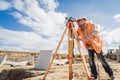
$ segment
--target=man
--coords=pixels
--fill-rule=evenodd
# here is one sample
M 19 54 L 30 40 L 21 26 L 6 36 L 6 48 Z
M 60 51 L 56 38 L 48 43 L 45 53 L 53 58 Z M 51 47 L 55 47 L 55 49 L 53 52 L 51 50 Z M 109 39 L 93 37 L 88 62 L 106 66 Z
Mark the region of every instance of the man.
M 91 74 L 94 78 L 96 80 L 98 75 L 96 67 L 94 60 L 94 54 L 95 52 L 98 58 L 99 58 L 101 62 L 103 67 L 110 77 L 112 79 L 110 80 L 114 80 L 114 77 L 113 72 L 109 65 L 106 61 L 103 55 L 102 49 L 103 45 L 102 41 L 98 33 L 98 26 L 95 24 L 88 21 L 85 17 L 80 17 L 82 18 L 77 19 L 78 28 L 77 32 L 78 30 L 78 36 L 79 34 L 78 40 L 84 41 L 83 42 L 83 43 L 85 47 L 88 51 L 89 55 L 89 63 L 91 70 Z

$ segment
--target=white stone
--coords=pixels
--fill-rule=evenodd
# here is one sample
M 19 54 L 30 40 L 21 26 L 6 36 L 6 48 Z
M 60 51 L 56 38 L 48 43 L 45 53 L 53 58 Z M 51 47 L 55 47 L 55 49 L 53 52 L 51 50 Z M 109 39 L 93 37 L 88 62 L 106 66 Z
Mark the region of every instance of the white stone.
M 29 65 L 33 65 L 34 63 L 34 56 L 29 56 L 26 58 L 26 62 L 27 60 Z
M 48 67 L 51 60 L 53 50 L 40 50 L 40 54 L 38 56 L 37 61 L 35 65 L 35 69 L 37 69 L 46 70 Z

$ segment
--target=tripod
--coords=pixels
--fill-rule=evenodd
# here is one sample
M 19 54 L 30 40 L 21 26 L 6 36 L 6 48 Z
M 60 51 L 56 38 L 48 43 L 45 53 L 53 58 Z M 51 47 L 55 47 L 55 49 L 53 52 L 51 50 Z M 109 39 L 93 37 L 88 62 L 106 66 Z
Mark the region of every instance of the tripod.
M 88 80 L 93 80 L 93 77 L 91 77 L 89 72 L 87 66 L 84 55 L 81 48 L 80 43 L 81 42 L 77 40 L 78 35 L 74 25 L 74 21 L 76 21 L 74 18 L 70 17 L 65 19 L 67 19 L 66 27 L 63 33 L 59 43 L 58 44 L 58 45 L 53 55 L 49 65 L 43 78 L 43 80 L 45 80 L 49 70 L 51 66 L 53 61 L 55 58 L 57 54 L 58 50 L 59 49 L 65 35 L 65 34 L 67 31 L 68 29 L 68 54 L 69 68 L 69 80 L 72 80 L 73 76 L 72 67 L 73 56 L 74 42 L 74 37 L 76 39 L 76 43 L 77 43 L 78 50 L 82 59 L 82 63 L 83 61 L 85 71 L 88 78 Z

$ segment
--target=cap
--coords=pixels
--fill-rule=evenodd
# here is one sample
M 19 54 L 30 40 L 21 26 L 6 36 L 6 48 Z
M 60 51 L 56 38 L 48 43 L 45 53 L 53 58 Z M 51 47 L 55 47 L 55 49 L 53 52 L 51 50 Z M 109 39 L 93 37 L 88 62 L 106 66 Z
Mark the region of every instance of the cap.
M 77 22 L 81 20 L 83 20 L 87 21 L 87 18 L 84 16 L 82 16 L 78 18 L 77 21 Z

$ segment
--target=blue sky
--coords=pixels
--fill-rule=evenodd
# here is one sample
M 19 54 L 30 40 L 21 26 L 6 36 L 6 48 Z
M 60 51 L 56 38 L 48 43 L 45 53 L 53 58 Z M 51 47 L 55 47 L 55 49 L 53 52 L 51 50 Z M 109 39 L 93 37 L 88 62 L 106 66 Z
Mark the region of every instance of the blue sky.
M 104 42 L 104 46 L 103 50 L 105 51 L 108 49 L 112 48 L 117 49 L 120 44 L 120 35 L 119 37 L 120 31 L 120 7 L 119 5 L 120 1 L 118 0 L 0 0 L 0 50 L 15 50 L 34 51 L 39 51 L 42 49 L 55 49 L 59 41 L 63 31 L 65 27 L 65 17 L 67 16 L 71 16 L 77 18 L 81 16 L 86 16 L 88 20 L 100 25 L 100 34 Z M 61 53 L 67 51 L 67 35 L 66 35 L 60 49 Z M 76 49 L 75 47 L 75 51 L 77 51 Z M 76 28 L 77 30 L 77 25 Z

